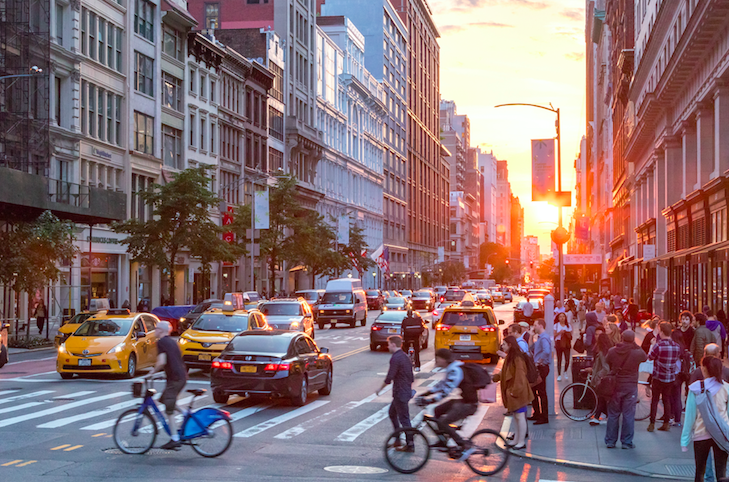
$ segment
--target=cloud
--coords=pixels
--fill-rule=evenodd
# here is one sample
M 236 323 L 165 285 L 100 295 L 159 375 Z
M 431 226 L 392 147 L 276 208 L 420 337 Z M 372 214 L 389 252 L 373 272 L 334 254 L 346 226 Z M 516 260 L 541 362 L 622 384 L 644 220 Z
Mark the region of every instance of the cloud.
M 546 2 L 539 1 L 521 0 L 509 0 L 508 4 L 515 4 L 532 9 L 539 10 L 544 9 L 550 6 L 550 4 Z
M 583 60 L 585 56 L 585 52 L 570 52 L 572 53 L 565 54 L 565 56 L 568 60 L 579 61 Z
M 467 12 L 485 7 L 491 6 L 504 5 L 524 7 L 540 10 L 549 7 L 549 3 L 542 1 L 520 0 L 435 0 L 432 4 L 434 12 L 454 11 Z
M 474 22 L 458 25 L 446 25 L 439 27 L 440 34 L 454 34 L 466 30 L 470 28 L 513 28 L 513 25 L 496 22 Z
M 502 28 L 511 28 L 515 26 L 513 25 L 496 22 L 475 22 L 473 23 L 469 23 L 468 26 L 479 27 Z
M 560 15 L 567 18 L 571 20 L 580 21 L 584 21 L 585 12 L 584 9 L 578 8 L 566 8 L 560 12 Z

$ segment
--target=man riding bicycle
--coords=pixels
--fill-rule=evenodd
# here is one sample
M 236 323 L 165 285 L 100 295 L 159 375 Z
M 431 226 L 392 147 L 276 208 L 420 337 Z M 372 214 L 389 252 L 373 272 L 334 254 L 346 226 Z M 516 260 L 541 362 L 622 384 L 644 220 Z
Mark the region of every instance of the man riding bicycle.
M 425 406 L 439 401 L 451 394 L 456 387 L 461 389 L 461 399 L 452 399 L 435 407 L 434 413 L 439 429 L 450 436 L 459 445 L 460 450 L 453 448 L 449 449 L 449 456 L 456 458 L 463 456 L 467 458 L 470 454 L 468 452 L 471 447 L 471 443 L 460 436 L 451 424 L 474 414 L 478 406 L 477 390 L 468 377 L 464 375 L 463 363 L 457 360 L 453 360 L 453 355 L 449 349 L 443 348 L 436 351 L 435 356 L 435 363 L 437 367 L 446 369 L 445 377 L 431 388 L 416 399 L 416 405 Z
M 171 440 L 160 448 L 168 450 L 178 450 L 181 445 L 178 434 L 175 428 L 174 411 L 179 393 L 184 389 L 187 379 L 187 371 L 181 353 L 177 344 L 169 335 L 172 326 L 166 321 L 159 321 L 155 328 L 155 334 L 157 341 L 157 361 L 152 371 L 146 378 L 152 378 L 154 374 L 164 369 L 167 380 L 165 388 L 160 398 L 161 403 L 165 404 L 165 411 L 171 434 Z
M 414 357 L 415 371 L 419 373 L 421 364 L 420 361 L 420 339 L 424 330 L 422 318 L 414 316 L 412 308 L 409 308 L 406 316 L 403 320 L 401 327 L 404 344 L 403 345 L 403 349 L 407 354 L 409 351 L 409 347 L 412 346 L 414 350 Z

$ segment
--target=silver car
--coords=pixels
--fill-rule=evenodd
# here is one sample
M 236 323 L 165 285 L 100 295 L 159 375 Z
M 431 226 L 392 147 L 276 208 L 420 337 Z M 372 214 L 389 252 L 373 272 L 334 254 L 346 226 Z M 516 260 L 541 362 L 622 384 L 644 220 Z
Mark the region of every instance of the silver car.
M 370 335 L 370 347 L 371 351 L 375 351 L 381 346 L 387 347 L 387 337 L 395 335 L 402 335 L 402 322 L 407 315 L 407 311 L 387 311 L 380 314 L 375 320 L 371 326 Z M 422 349 L 428 348 L 429 332 L 427 325 L 418 312 L 413 312 L 414 317 L 421 319 L 424 329 L 420 342 Z
M 263 302 L 261 305 L 260 310 L 264 315 L 269 326 L 275 330 L 298 331 L 305 333 L 314 339 L 314 324 L 313 315 L 308 304 L 302 297 L 298 299 L 280 299 Z
M 409 301 L 405 298 L 401 296 L 390 297 L 386 298 L 385 303 L 383 307 L 383 311 L 393 310 L 397 311 L 398 310 L 406 310 L 410 305 Z

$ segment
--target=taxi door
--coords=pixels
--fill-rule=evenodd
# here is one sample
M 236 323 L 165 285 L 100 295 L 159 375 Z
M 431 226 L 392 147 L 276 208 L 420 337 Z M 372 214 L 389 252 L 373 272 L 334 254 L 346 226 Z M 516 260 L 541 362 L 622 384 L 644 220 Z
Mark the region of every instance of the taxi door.
M 142 319 L 146 329 L 146 337 L 140 341 L 140 346 L 145 359 L 144 364 L 146 366 L 155 365 L 157 354 L 155 330 L 156 324 L 156 320 L 150 316 L 144 315 L 143 314 Z

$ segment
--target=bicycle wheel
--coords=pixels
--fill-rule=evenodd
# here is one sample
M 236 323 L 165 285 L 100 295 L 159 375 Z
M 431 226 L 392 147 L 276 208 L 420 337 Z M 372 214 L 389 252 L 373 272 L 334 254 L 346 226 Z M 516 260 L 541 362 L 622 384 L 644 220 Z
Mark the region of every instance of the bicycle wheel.
M 231 446 L 233 435 L 233 428 L 231 422 L 226 419 L 221 419 L 213 422 L 206 428 L 208 434 L 204 434 L 191 440 L 192 448 L 199 454 L 205 457 L 213 458 L 223 454 Z M 191 417 L 188 421 L 190 424 Z M 183 433 L 186 431 L 183 428 Z
M 391 434 L 387 440 L 384 449 L 386 461 L 391 468 L 400 473 L 407 474 L 411 474 L 416 472 L 425 466 L 430 456 L 430 446 L 425 434 L 414 428 L 401 428 Z M 406 446 L 408 437 L 412 440 L 413 451 L 401 451 L 396 448 Z
M 115 443 L 120 450 L 127 454 L 143 454 L 153 447 L 158 432 L 157 426 L 155 421 L 147 410 L 140 414 L 138 409 L 130 409 L 120 415 L 115 425 L 113 435 Z
M 475 451 L 464 461 L 474 473 L 483 476 L 490 476 L 498 473 L 505 467 L 508 461 L 510 454 L 505 440 L 498 432 L 488 429 L 484 429 L 474 433 L 470 439 L 472 446 Z
M 597 407 L 597 396 L 594 390 L 589 386 L 583 383 L 572 383 L 563 389 L 560 395 L 560 407 L 563 414 L 573 421 L 583 421 L 589 419 L 595 414 Z
M 635 420 L 640 421 L 648 419 L 650 415 L 652 396 L 651 386 L 639 383 L 638 388 L 637 403 L 635 416 Z M 663 418 L 663 401 L 661 400 L 658 405 L 657 409 L 656 420 Z

